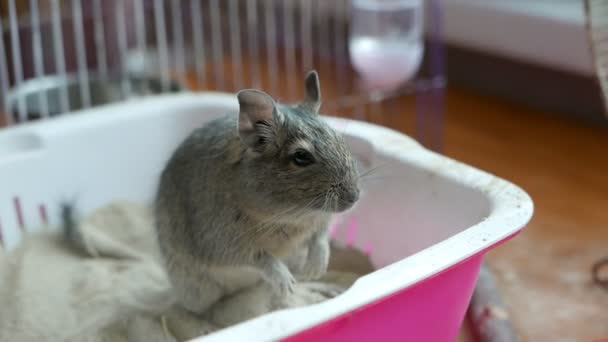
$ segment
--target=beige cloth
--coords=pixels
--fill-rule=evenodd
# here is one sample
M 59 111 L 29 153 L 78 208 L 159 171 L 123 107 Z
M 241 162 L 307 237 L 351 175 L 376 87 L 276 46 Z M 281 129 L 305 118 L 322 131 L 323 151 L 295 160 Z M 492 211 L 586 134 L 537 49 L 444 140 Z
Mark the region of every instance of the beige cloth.
M 19 247 L 9 253 L 0 251 L 0 341 L 178 341 L 190 339 L 220 328 L 208 319 L 193 316 L 174 306 L 168 279 L 159 261 L 151 214 L 146 208 L 132 203 L 117 202 L 97 210 L 80 224 L 86 247 L 86 252 L 78 250 L 64 241 L 57 233 L 34 233 L 25 237 Z M 358 276 L 345 272 L 329 272 L 323 281 L 298 283 L 295 292 L 285 303 L 285 307 L 295 307 L 319 302 L 339 293 L 352 284 Z M 248 306 L 263 305 L 264 297 L 260 296 L 247 301 Z

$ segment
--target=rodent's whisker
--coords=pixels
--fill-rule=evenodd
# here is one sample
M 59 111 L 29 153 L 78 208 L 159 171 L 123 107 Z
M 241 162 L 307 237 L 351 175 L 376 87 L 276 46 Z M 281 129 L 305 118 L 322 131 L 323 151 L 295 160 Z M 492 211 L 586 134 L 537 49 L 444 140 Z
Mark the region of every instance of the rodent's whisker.
M 376 177 L 367 177 L 363 179 L 360 180 L 365 183 L 366 182 L 374 181 L 387 180 L 385 179 L 390 178 L 390 176 L 380 176 Z
M 375 173 L 381 170 L 386 170 L 384 169 L 388 166 L 398 165 L 393 161 L 385 161 L 378 163 L 374 166 L 358 175 L 358 179 L 363 178 L 361 177 L 366 177 L 367 175 Z
M 237 236 L 235 238 L 240 238 L 246 234 L 251 234 L 253 238 L 260 239 L 274 233 L 278 230 L 282 228 L 281 225 L 274 225 L 268 223 L 276 222 L 280 222 L 286 218 L 297 218 L 306 213 L 312 206 L 317 198 L 313 198 L 307 205 L 301 207 L 297 206 L 291 206 L 284 210 L 274 214 L 258 222 L 254 226 L 250 227 L 253 229 L 247 231 L 243 231 Z
M 358 175 L 357 180 L 358 178 L 358 180 L 370 175 L 371 175 L 377 172 L 379 167 L 380 166 L 376 166 Z
M 325 192 L 324 201 L 322 208 L 325 210 L 331 209 L 329 206 L 330 202 L 330 198 L 331 200 L 334 194 L 332 190 L 330 188 L 329 190 Z

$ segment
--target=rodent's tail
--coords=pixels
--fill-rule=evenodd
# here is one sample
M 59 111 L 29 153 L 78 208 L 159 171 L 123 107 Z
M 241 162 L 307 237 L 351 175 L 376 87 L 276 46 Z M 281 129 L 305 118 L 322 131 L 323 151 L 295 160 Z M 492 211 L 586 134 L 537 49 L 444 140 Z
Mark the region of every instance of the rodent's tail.
M 75 205 L 70 203 L 65 202 L 61 204 L 61 226 L 63 238 L 70 244 L 81 251 L 86 252 L 87 250 L 84 239 L 76 218 L 75 211 Z

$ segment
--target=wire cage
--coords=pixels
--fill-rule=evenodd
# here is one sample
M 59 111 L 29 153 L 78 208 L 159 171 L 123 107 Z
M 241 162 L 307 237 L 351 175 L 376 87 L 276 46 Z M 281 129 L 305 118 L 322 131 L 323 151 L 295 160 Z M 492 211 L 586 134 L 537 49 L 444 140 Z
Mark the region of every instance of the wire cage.
M 315 68 L 321 77 L 324 113 L 390 125 L 415 136 L 425 146 L 436 151 L 442 149 L 443 91 L 445 86 L 444 59 L 441 37 L 441 0 L 0 0 L 0 126 L 18 125 L 33 120 L 48 120 L 67 113 L 86 113 L 86 108 L 173 92 L 234 92 L 244 88 L 261 88 L 283 103 L 300 100 L 304 92 L 301 80 L 308 71 Z M 403 256 L 404 244 L 412 251 L 424 250 L 435 239 L 461 232 L 441 252 L 421 257 L 429 263 L 429 278 L 419 278 L 421 268 L 405 264 L 393 270 L 424 286 L 383 293 L 390 299 L 377 305 L 360 306 L 351 314 L 336 318 L 337 325 L 349 320 L 352 334 L 361 331 L 351 327 L 362 324 L 386 337 L 393 331 L 405 331 L 416 340 L 437 340 L 437 336 L 455 335 L 464 315 L 485 250 L 514 234 L 531 214 L 531 201 L 517 189 L 487 175 L 420 148 L 406 163 L 402 158 L 414 144 L 409 138 L 381 128 L 352 121 L 365 141 L 378 140 L 379 152 L 361 148 L 360 155 L 377 154 L 378 162 L 399 165 L 399 178 L 386 177 L 373 186 L 381 203 L 412 203 L 411 208 L 378 204 L 356 215 L 361 219 L 340 222 L 346 246 L 355 245 L 356 221 L 368 226 L 380 217 L 392 217 L 390 225 L 382 221 L 387 237 L 402 229 L 401 221 L 408 221 L 423 233 L 416 239 L 395 239 L 395 255 Z M 156 176 L 152 163 L 163 153 L 149 145 L 175 116 L 160 117 L 158 113 L 174 114 L 175 103 L 168 97 L 138 109 L 125 105 L 135 126 L 146 123 L 153 127 L 147 139 L 136 141 L 152 157 L 132 171 L 131 178 L 139 180 L 125 189 L 124 169 L 109 175 L 97 165 L 114 164 L 96 156 L 109 153 L 115 161 L 122 161 L 133 152 L 124 150 L 125 139 L 106 149 L 107 143 L 133 130 L 117 120 L 109 136 L 92 136 L 96 128 L 76 126 L 48 144 L 63 145 L 67 141 L 77 147 L 53 152 L 30 164 L 4 164 L 3 190 L 15 196 L 0 207 L 4 228 L 0 226 L 0 247 L 4 245 L 2 231 L 11 232 L 11 243 L 16 243 L 32 217 L 45 225 L 58 219 L 50 209 L 57 192 L 78 189 L 87 182 L 98 190 L 107 188 L 98 179 L 121 179 L 111 191 L 94 191 L 85 204 L 93 208 L 107 196 L 130 192 L 133 198 L 149 191 L 146 174 Z M 426 32 L 423 62 L 415 77 L 390 91 L 369 91 L 351 58 L 353 15 L 353 2 L 375 2 L 424 3 Z M 50 174 L 70 160 L 91 156 L 93 161 L 72 174 L 87 178 L 76 180 L 69 174 L 44 183 L 34 165 L 39 161 L 53 160 L 48 169 Z M 9 133 L 24 132 L 29 127 L 18 127 L 4 136 L 17 147 L 30 148 L 29 134 L 9 137 Z M 357 244 L 367 255 L 371 255 L 372 243 L 360 233 Z M 403 279 L 378 277 L 373 284 L 403 285 Z M 113 107 L 99 110 L 96 119 L 112 117 Z M 72 140 L 84 139 L 100 151 L 82 148 Z M 379 312 L 391 318 L 380 324 L 391 329 L 377 329 Z M 437 322 L 448 322 L 447 329 L 434 329 Z M 325 326 L 305 334 L 323 335 Z M 390 147 L 404 150 L 396 157 Z M 472 243 L 480 244 L 474 255 Z M 488 183 L 483 192 L 477 187 Z M 521 216 L 511 216 L 510 210 Z
M 102 0 L 1 0 L 0 5 L 0 25 L 2 32 L 0 43 L 0 91 L 5 123 L 9 125 L 62 114 L 90 107 L 137 97 L 177 91 L 214 91 L 233 92 L 250 87 L 261 88 L 279 100 L 286 102 L 299 99 L 302 92 L 300 81 L 307 70 L 318 69 L 323 87 L 324 112 L 330 115 L 349 116 L 372 122 L 376 113 L 386 110 L 393 116 L 408 116 L 410 124 L 403 129 L 416 136 L 426 146 L 436 150 L 441 148 L 442 92 L 445 82 L 443 71 L 443 53 L 440 41 L 440 0 L 426 0 L 426 44 L 422 66 L 416 78 L 394 91 L 380 94 L 363 91 L 348 52 L 351 1 L 345 0 Z M 407 109 L 391 103 L 391 99 L 410 96 Z

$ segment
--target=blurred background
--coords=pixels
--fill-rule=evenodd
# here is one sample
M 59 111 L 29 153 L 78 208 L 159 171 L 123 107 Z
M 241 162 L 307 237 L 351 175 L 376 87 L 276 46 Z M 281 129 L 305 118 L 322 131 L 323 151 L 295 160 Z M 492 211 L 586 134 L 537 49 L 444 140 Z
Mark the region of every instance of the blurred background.
M 413 136 L 430 148 L 509 180 L 525 189 L 535 201 L 536 213 L 529 227 L 518 237 L 489 254 L 488 263 L 506 306 L 505 316 L 520 341 L 593 341 L 608 337 L 608 287 L 593 281 L 591 268 L 608 255 L 608 120 L 597 76 L 599 64 L 594 60 L 583 0 L 286 0 L 282 1 L 220 0 L 0 0 L 0 100 L 2 107 L 0 126 L 14 125 L 106 103 L 167 92 L 214 90 L 233 92 L 245 87 L 260 87 L 281 101 L 298 100 L 303 92 L 298 81 L 311 68 L 319 70 L 324 98 L 323 111 L 329 115 L 347 116 L 384 125 Z M 480 322 L 474 318 L 463 327 L 462 341 L 475 340 Z M 597 41 L 608 41 L 608 31 L 601 31 Z M 608 17 L 607 7 L 599 16 Z

